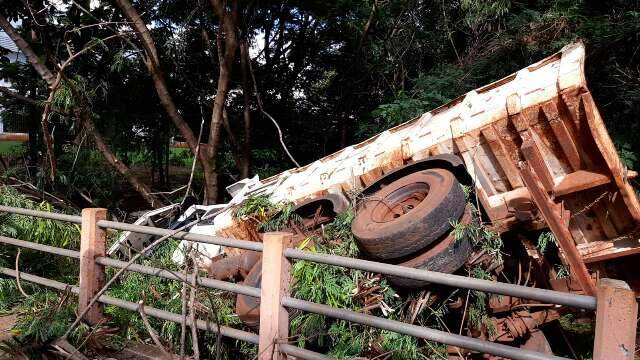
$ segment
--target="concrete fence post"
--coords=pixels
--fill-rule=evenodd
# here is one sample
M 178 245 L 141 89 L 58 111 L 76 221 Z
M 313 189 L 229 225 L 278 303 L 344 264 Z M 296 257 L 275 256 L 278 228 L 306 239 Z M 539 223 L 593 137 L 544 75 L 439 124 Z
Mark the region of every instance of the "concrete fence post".
M 261 295 L 260 304 L 259 360 L 286 359 L 285 355 L 281 354 L 278 348 L 278 340 L 287 342 L 289 327 L 289 315 L 287 311 L 281 304 L 281 298 L 289 295 L 290 275 L 290 264 L 283 251 L 290 245 L 292 234 L 281 232 L 265 233 L 263 239 L 264 247 L 262 259 Z
M 82 210 L 81 235 L 80 255 L 79 298 L 79 312 L 83 312 L 93 297 L 105 285 L 105 276 L 104 267 L 95 262 L 96 257 L 106 256 L 106 238 L 105 231 L 97 226 L 97 222 L 107 218 L 107 210 L 99 208 L 88 208 Z M 96 302 L 85 316 L 85 320 L 91 324 L 96 324 L 103 319 L 102 305 Z
M 628 284 L 623 281 L 604 278 L 598 282 L 597 291 L 597 299 L 596 322 L 594 350 L 593 360 L 633 360 L 635 353 L 636 334 L 638 307 L 634 293 L 630 288 Z

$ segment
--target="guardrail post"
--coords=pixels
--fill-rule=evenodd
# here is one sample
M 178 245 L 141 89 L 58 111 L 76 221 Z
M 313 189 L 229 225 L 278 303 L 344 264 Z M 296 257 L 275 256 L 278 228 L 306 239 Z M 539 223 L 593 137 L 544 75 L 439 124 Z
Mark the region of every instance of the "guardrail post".
M 279 352 L 278 345 L 279 338 L 286 341 L 288 337 L 289 323 L 289 315 L 287 311 L 281 304 L 282 297 L 289 295 L 290 271 L 290 264 L 283 251 L 290 245 L 292 235 L 283 232 L 264 233 L 263 244 L 261 289 L 260 310 L 259 353 L 259 360 L 286 359 L 284 355 Z
M 597 293 L 596 328 L 593 360 L 634 360 L 638 307 L 634 293 L 630 288 L 628 284 L 623 281 L 604 278 L 598 282 Z
M 79 312 L 83 312 L 93 297 L 105 285 L 105 276 L 104 267 L 95 262 L 96 257 L 106 256 L 106 236 L 104 231 L 97 226 L 98 221 L 106 219 L 108 210 L 99 208 L 88 208 L 82 210 L 81 235 L 80 255 L 79 298 Z M 84 317 L 91 324 L 97 324 L 103 318 L 102 305 L 96 302 Z

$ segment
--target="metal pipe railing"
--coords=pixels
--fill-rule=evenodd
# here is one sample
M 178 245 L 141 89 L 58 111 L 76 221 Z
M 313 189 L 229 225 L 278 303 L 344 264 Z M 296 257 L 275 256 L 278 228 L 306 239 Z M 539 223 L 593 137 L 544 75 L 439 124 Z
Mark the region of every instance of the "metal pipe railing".
M 80 216 L 49 212 L 27 209 L 21 208 L 11 207 L 0 205 L 0 212 L 5 212 L 20 215 L 22 215 L 43 218 L 53 220 L 63 221 L 77 224 L 81 224 L 81 218 Z
M 426 281 L 437 284 L 480 291 L 538 301 L 592 310 L 596 310 L 596 297 L 588 296 L 543 289 L 479 279 L 468 277 L 394 265 L 353 258 L 325 254 L 315 253 L 290 248 L 285 250 L 284 255 L 289 258 L 336 266 L 411 279 Z
M 97 257 L 95 263 L 106 266 L 122 269 L 128 266 L 127 270 L 133 272 L 179 281 L 190 281 L 190 275 L 185 276 L 183 272 L 172 271 L 134 263 L 128 265 L 128 262 L 106 257 Z M 244 285 L 203 277 L 197 277 L 197 284 L 209 288 L 222 290 L 254 297 L 260 297 L 260 289 Z M 63 256 L 79 259 L 81 255 L 79 251 L 63 249 L 50 246 L 16 239 L 3 236 L 0 236 L 0 243 L 11 245 Z
M 179 231 L 140 225 L 117 222 L 106 220 L 101 220 L 96 224 L 101 228 L 135 232 L 149 235 L 160 236 L 169 236 L 173 238 L 178 239 L 211 244 L 262 252 L 263 248 L 263 243 L 199 234 L 195 234 L 184 231 Z M 0 205 L 0 212 L 4 212 L 22 215 L 81 224 L 81 217 L 77 216 L 34 210 L 3 206 Z
M 100 227 L 106 229 L 112 229 L 158 236 L 169 236 L 173 238 L 178 239 L 217 245 L 244 249 L 261 252 L 263 249 L 263 244 L 259 242 L 248 241 L 215 236 L 191 233 L 184 231 L 178 231 L 141 225 L 129 224 L 105 220 L 101 220 L 96 224 Z
M 20 279 L 59 290 L 64 292 L 68 287 L 73 294 L 79 294 L 79 287 L 73 286 L 60 282 L 26 273 L 20 272 Z M 224 326 L 220 326 L 219 331 L 221 335 L 235 339 L 249 342 L 254 344 L 258 344 L 258 335 Z M 145 313 L 150 316 L 177 323 L 182 323 L 182 315 L 169 312 L 151 307 L 145 306 Z M 98 301 L 105 304 L 112 305 L 136 312 L 138 311 L 138 304 L 102 294 Z M 199 329 L 218 333 L 218 326 L 214 323 L 198 319 L 195 324 Z M 0 267 L 0 274 L 16 277 L 16 270 L 7 268 Z M 191 321 L 187 318 L 187 325 Z
M 280 344 L 279 348 L 282 353 L 297 357 L 301 359 L 310 360 L 333 360 L 333 358 L 319 353 L 297 347 L 290 344 Z M 76 295 L 80 292 L 78 287 L 69 285 L 61 282 L 36 276 L 31 274 L 20 272 L 20 278 L 26 281 L 53 288 L 62 291 L 68 289 Z M 220 334 L 224 336 L 254 344 L 259 344 L 259 336 L 256 334 L 223 326 L 220 326 Z M 182 323 L 182 316 L 178 314 L 147 306 L 144 309 L 147 315 L 163 320 L 178 323 Z M 105 304 L 119 307 L 136 312 L 138 311 L 138 304 L 109 296 L 103 294 L 98 301 Z M 217 324 L 199 319 L 196 319 L 196 325 L 198 329 L 217 333 Z M 16 270 L 0 267 L 0 274 L 16 277 Z M 190 319 L 187 318 L 187 325 L 190 325 Z M 257 297 L 259 297 L 259 289 L 251 288 L 258 291 Z
M 307 252 L 289 248 L 284 251 L 284 255 L 288 258 L 407 278 L 445 285 L 476 290 L 592 310 L 596 309 L 596 301 L 594 297 L 527 287 L 417 269 L 353 258 Z M 378 328 L 472 350 L 515 359 L 536 360 L 561 358 L 515 348 L 509 346 L 383 318 L 284 296 L 281 301 L 283 306 Z M 262 251 L 264 247 L 262 243 L 189 233 L 184 231 L 178 231 L 102 220 L 96 224 L 100 227 L 143 233 L 158 236 L 171 236 L 175 238 L 258 251 Z M 181 273 L 122 261 L 106 257 L 98 257 L 95 263 L 121 269 L 127 267 L 129 271 L 180 281 L 187 281 L 188 277 Z M 197 279 L 199 285 L 259 298 L 261 294 L 261 289 L 203 277 Z M 75 258 L 81 257 L 78 251 L 63 249 L 0 236 L 0 243 L 8 244 Z M 0 206 L 0 210 L 28 216 L 38 216 L 51 219 L 79 223 L 81 218 L 73 216 Z M 287 344 L 281 344 L 285 353 L 306 358 L 327 359 L 322 355 Z M 103 296 L 99 301 L 137 311 L 137 304 L 124 302 L 122 300 Z M 174 316 L 178 317 L 177 322 L 181 321 L 181 315 L 166 312 L 155 314 L 166 320 L 175 321 Z M 26 274 L 25 280 L 33 279 L 51 284 L 56 283 L 58 288 L 67 285 Z M 2 273 L 15 276 L 15 271 L 1 267 Z M 209 324 L 204 324 L 205 329 L 210 329 Z M 221 328 L 221 333 L 228 330 Z
M 293 259 L 310 261 L 325 264 L 418 280 L 449 286 L 464 288 L 527 299 L 592 310 L 596 309 L 596 301 L 595 297 L 529 287 L 430 271 L 340 256 L 307 252 L 290 248 L 285 251 L 285 256 Z M 166 229 L 103 220 L 98 222 L 99 227 L 143 233 L 151 235 L 162 236 L 170 235 L 174 238 L 239 248 L 256 251 L 263 251 L 263 243 L 183 232 L 177 232 Z M 0 211 L 79 223 L 81 217 L 4 206 L 0 206 Z
M 411 324 L 389 319 L 382 318 L 349 310 L 335 308 L 330 306 L 306 301 L 285 296 L 282 300 L 282 306 L 313 313 L 377 328 L 441 343 L 467 349 L 500 356 L 517 360 L 558 360 L 566 358 L 551 356 L 541 353 L 522 349 L 487 341 Z
M 198 276 L 197 281 L 198 285 L 206 287 L 259 298 L 260 296 L 260 289 L 244 285 Z M 172 280 L 181 281 L 190 281 L 190 275 L 185 276 L 183 273 L 136 264 L 131 264 L 126 270 L 152 276 L 156 276 Z M 127 265 L 127 262 L 122 261 L 105 257 L 100 257 L 96 259 L 96 263 L 106 266 L 122 269 Z
M 303 311 L 310 312 L 373 327 L 396 332 L 406 335 L 413 336 L 454 346 L 515 359 L 531 360 L 550 359 L 562 359 L 557 357 L 549 357 L 543 354 L 515 348 L 508 346 L 454 334 L 388 319 L 381 318 L 345 309 L 339 309 L 290 297 L 283 297 L 282 302 L 283 306 Z M 198 285 L 259 298 L 261 294 L 258 288 L 202 277 L 197 277 Z M 0 237 L 0 242 L 55 254 L 79 258 L 79 251 L 67 250 L 5 237 Z M 128 271 L 180 281 L 188 281 L 190 275 L 186 276 L 182 273 L 136 264 L 130 264 Z M 124 269 L 128 262 L 99 256 L 95 261 L 101 265 Z M 14 270 L 7 270 L 14 275 Z M 132 309 L 137 312 L 137 307 Z
M 0 236 L 0 243 L 11 245 L 34 250 L 40 251 L 57 255 L 79 259 L 80 257 L 80 252 L 78 251 L 55 247 L 22 240 L 15 239 L 10 237 Z
M 279 351 L 285 354 L 293 356 L 293 357 L 308 360 L 334 360 L 334 358 L 326 355 L 315 352 L 302 348 L 289 344 L 278 344 Z

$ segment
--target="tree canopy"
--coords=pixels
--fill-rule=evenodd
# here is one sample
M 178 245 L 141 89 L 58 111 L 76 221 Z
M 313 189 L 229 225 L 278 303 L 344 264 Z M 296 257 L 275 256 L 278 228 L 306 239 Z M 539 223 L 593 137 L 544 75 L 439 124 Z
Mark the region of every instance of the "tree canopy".
M 226 186 L 246 176 L 269 176 L 298 164 L 305 164 L 436 107 L 461 94 L 509 74 L 556 51 L 570 42 L 580 38 L 586 43 L 588 82 L 626 165 L 633 167 L 637 162 L 640 103 L 640 3 L 633 1 L 592 1 L 544 0 L 517 2 L 506 0 L 423 1 L 419 0 L 257 1 L 220 0 L 158 1 L 23 0 L 2 2 L 0 25 L 9 35 L 12 31 L 34 55 L 28 63 L 0 63 L 0 77 L 12 83 L 0 97 L 5 130 L 30 132 L 27 167 L 17 166 L 10 175 L 29 180 L 42 189 L 65 196 L 81 205 L 96 204 L 116 209 L 135 189 L 147 203 L 177 201 L 185 192 L 169 192 L 187 184 L 194 153 L 198 152 L 195 179 L 191 188 L 204 203 L 224 201 Z M 186 142 L 186 148 L 171 147 L 172 142 Z

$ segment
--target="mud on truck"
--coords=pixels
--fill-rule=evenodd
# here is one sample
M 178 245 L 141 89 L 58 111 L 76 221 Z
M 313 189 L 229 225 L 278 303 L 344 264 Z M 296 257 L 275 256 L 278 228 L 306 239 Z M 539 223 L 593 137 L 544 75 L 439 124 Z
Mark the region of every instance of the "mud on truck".
M 237 215 L 236 209 L 247 201 L 260 196 L 274 202 L 292 202 L 299 221 L 293 229 L 295 246 L 303 246 L 310 233 L 318 232 L 338 214 L 352 207 L 355 213 L 351 229 L 362 258 L 440 272 L 466 274 L 478 264 L 496 281 L 512 281 L 518 284 L 593 295 L 598 277 L 623 279 L 637 292 L 640 287 L 638 276 L 640 205 L 630 180 L 638 174 L 622 164 L 585 80 L 585 50 L 582 43 L 573 43 L 558 52 L 507 77 L 470 92 L 442 106 L 355 145 L 346 148 L 300 168 L 291 169 L 266 179 L 245 179 L 227 188 L 232 197 L 230 203 L 211 207 L 192 205 L 181 217 L 176 225 L 198 214 L 218 214 L 206 223 L 195 226 L 191 231 L 260 242 L 255 220 Z M 536 328 L 561 316 L 564 308 L 541 306 L 505 296 L 490 296 L 487 307 L 496 332 L 474 331 L 470 335 L 500 342 L 522 341 L 527 348 L 551 353 L 546 339 Z M 260 253 L 199 244 L 202 264 L 217 279 L 234 278 L 252 286 L 260 286 Z M 257 326 L 259 299 L 238 295 L 235 309 L 246 325 Z M 390 277 L 386 280 L 398 289 L 429 289 L 429 283 Z M 124 251 L 123 243 L 140 248 L 148 239 L 125 234 L 110 252 Z M 497 251 L 479 245 L 479 237 L 498 237 L 506 249 Z M 463 295 L 449 305 L 450 311 L 463 311 L 465 299 Z M 549 243 L 555 244 L 556 252 L 545 251 Z M 175 261 L 181 261 L 181 252 L 176 252 Z

